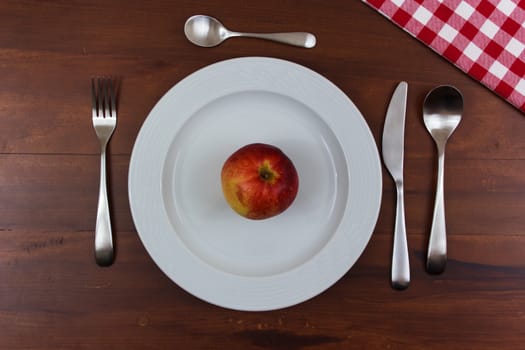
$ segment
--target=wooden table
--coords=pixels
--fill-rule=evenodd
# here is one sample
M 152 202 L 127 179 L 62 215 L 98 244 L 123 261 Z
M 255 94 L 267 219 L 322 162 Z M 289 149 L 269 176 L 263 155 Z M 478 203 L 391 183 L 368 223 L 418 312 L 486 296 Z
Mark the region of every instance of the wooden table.
M 215 1 L 2 1 L 0 5 L 0 165 L 0 349 L 375 349 L 525 349 L 525 120 L 523 114 L 422 45 L 360 1 L 232 1 L 220 3 Z M 234 57 L 259 55 L 289 59 L 319 72 L 341 88 L 361 110 L 379 146 L 387 104 L 396 84 L 403 79 L 409 83 L 405 159 L 406 215 L 413 283 L 403 292 L 392 290 L 389 281 L 395 202 L 394 185 L 384 169 L 382 206 L 374 235 L 360 259 L 342 279 L 324 293 L 302 304 L 272 312 L 239 312 L 212 306 L 183 291 L 160 271 L 142 245 L 133 224 L 128 202 L 127 173 L 133 142 L 149 111 L 167 90 L 189 74 L 211 63 Z M 464 93 L 465 105 L 463 120 L 448 144 L 445 182 L 449 253 L 448 269 L 441 275 L 428 275 L 424 268 L 434 194 L 436 163 L 435 147 L 421 120 L 422 102 L 427 91 L 439 84 L 453 84 Z M 117 252 L 115 264 L 107 269 L 94 264 L 93 245 L 99 174 L 99 145 L 92 128 L 90 104 L 90 77 L 102 74 L 122 76 L 118 126 L 110 144 L 109 188 Z M 233 29 L 257 31 L 312 31 L 319 37 L 316 49 L 308 50 L 249 39 L 233 39 L 214 49 L 196 48 L 184 38 L 182 28 L 186 18 L 197 13 L 213 14 Z

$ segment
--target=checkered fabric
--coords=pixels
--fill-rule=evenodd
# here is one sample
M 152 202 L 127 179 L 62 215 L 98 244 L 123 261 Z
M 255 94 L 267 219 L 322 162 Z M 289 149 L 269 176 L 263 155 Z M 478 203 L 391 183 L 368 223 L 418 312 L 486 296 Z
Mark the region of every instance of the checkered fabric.
M 492 90 L 525 113 L 525 0 L 362 0 L 396 24 L 454 64 L 472 77 Z

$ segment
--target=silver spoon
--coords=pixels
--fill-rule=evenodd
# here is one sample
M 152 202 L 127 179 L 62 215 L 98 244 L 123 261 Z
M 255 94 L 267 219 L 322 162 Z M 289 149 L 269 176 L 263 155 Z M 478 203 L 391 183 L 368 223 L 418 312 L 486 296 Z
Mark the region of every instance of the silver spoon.
M 204 47 L 213 47 L 218 45 L 230 37 L 248 37 L 271 40 L 277 42 L 307 48 L 313 48 L 316 44 L 316 37 L 312 34 L 304 32 L 276 33 L 247 33 L 230 31 L 220 22 L 216 19 L 212 17 L 204 15 L 196 15 L 189 18 L 186 22 L 184 28 L 185 35 L 189 41 L 196 45 Z
M 438 169 L 436 195 L 427 258 L 427 263 L 426 268 L 429 273 L 440 273 L 444 271 L 447 258 L 447 247 L 445 217 L 444 200 L 444 172 L 445 146 L 448 139 L 460 122 L 463 109 L 463 99 L 461 94 L 455 87 L 449 86 L 439 86 L 434 89 L 426 96 L 423 107 L 423 116 L 425 125 L 427 129 L 432 136 L 436 144 L 438 153 Z

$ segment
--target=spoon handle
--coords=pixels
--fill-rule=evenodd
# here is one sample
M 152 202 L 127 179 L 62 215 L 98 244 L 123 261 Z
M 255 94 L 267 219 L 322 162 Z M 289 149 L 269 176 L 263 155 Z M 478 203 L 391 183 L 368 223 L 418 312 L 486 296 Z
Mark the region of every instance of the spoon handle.
M 429 273 L 438 274 L 443 272 L 445 268 L 447 257 L 447 246 L 444 202 L 444 158 L 445 160 L 444 146 L 438 148 L 438 169 L 436 193 L 435 204 L 429 242 L 426 268 Z
M 269 40 L 285 44 L 306 48 L 313 48 L 316 44 L 316 38 L 313 34 L 305 32 L 274 33 L 255 33 L 235 32 L 231 32 L 231 36 L 239 36 L 255 38 Z
M 394 234 L 392 264 L 391 277 L 392 287 L 396 289 L 406 289 L 410 282 L 410 276 L 409 259 L 406 232 L 405 218 L 404 199 L 403 186 L 402 182 L 396 182 L 397 195 L 396 216 Z

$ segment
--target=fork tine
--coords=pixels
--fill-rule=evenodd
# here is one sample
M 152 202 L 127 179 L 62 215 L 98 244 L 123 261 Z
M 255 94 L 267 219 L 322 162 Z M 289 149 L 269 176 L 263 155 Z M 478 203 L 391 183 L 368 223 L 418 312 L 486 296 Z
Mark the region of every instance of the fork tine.
M 97 78 L 98 94 L 98 117 L 104 117 L 104 82 L 102 78 Z
M 116 117 L 116 99 L 115 92 L 116 88 L 115 85 L 115 81 L 114 79 L 110 79 L 109 82 L 110 93 L 111 111 L 111 117 L 117 118 Z
M 92 104 L 92 113 L 93 117 L 96 117 L 97 115 L 97 97 L 95 89 L 95 80 L 93 77 L 91 80 Z
M 116 118 L 116 83 L 115 79 L 111 78 L 104 78 L 98 77 L 91 79 L 92 100 L 92 104 L 93 118 Z
M 111 116 L 110 97 L 110 83 L 111 83 L 109 78 L 105 78 L 104 80 L 103 78 L 104 86 L 104 93 L 105 107 L 104 116 L 105 118 L 109 118 Z

